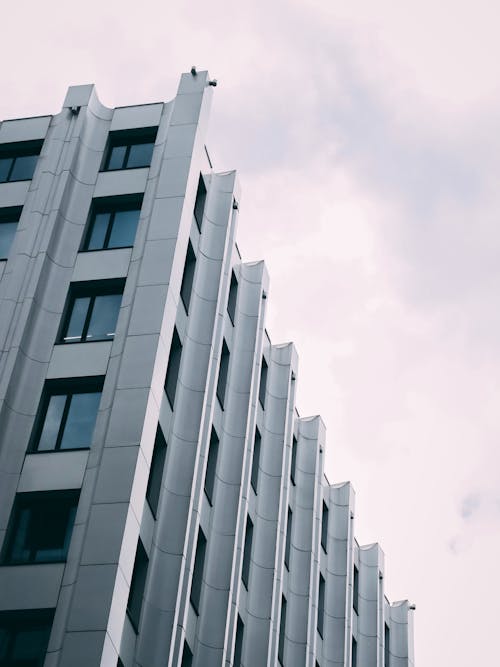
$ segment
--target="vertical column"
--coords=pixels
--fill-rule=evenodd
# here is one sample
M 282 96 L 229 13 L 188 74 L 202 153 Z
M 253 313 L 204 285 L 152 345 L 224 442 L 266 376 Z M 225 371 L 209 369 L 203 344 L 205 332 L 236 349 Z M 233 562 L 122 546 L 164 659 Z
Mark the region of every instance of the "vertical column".
M 383 599 L 381 601 L 381 583 L 380 578 L 383 574 L 384 568 L 384 558 L 383 553 L 378 544 L 359 547 L 359 608 L 358 631 L 358 664 L 364 667 L 381 667 L 380 660 L 380 645 L 384 643 L 381 634 L 381 627 L 383 623 L 380 612 Z
M 407 600 L 395 602 L 390 605 L 390 615 L 387 620 L 390 630 L 390 667 L 414 667 L 413 630 L 413 611 L 414 607 L 409 604 Z

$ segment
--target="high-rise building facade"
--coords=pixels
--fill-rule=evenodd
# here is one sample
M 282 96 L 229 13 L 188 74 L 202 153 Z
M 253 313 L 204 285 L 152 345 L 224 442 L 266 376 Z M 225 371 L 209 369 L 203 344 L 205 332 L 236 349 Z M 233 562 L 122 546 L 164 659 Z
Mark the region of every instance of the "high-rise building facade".
M 390 604 L 384 594 L 384 556 L 378 545 L 359 546 L 354 537 L 354 493 L 349 483 L 330 485 L 323 474 L 325 430 L 320 417 L 300 418 L 294 405 L 298 358 L 292 344 L 272 345 L 264 326 L 269 279 L 263 262 L 243 263 L 235 242 L 239 194 L 234 172 L 214 173 L 204 142 L 213 83 L 206 72 L 183 74 L 176 97 L 171 102 L 110 109 L 101 105 L 92 86 L 72 86 L 58 115 L 5 121 L 0 128 L 0 667 L 271 667 L 412 667 L 412 608 L 407 601 Z

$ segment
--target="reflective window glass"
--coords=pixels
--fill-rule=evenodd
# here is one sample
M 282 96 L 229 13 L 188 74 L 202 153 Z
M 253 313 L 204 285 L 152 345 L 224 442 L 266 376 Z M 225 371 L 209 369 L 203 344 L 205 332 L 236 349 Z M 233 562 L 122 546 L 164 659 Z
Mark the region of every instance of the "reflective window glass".
M 52 624 L 53 609 L 46 610 L 23 611 L 8 611 L 0 612 L 0 667 L 43 667 Z
M 5 259 L 8 257 L 11 246 L 16 232 L 18 222 L 0 222 L 0 259 Z
M 15 158 L 9 179 L 11 181 L 28 180 L 32 178 L 35 170 L 38 158 L 38 155 L 27 155 L 21 156 Z
M 68 324 L 66 334 L 64 337 L 64 342 L 80 342 L 84 333 L 85 325 L 86 320 L 91 300 L 91 297 L 82 297 L 74 299 Z
M 0 183 L 8 181 L 9 172 L 12 164 L 12 158 L 0 158 Z
M 122 294 L 109 294 L 94 297 L 94 302 L 90 321 L 86 335 L 86 340 L 107 340 L 114 337 L 118 316 L 122 298 Z
M 57 441 L 63 418 L 64 410 L 66 405 L 67 395 L 54 395 L 50 397 L 41 433 L 38 442 L 37 450 L 41 451 L 52 450 L 57 447 Z
M 131 246 L 134 244 L 136 232 L 140 214 L 140 209 L 135 209 L 131 210 L 115 211 L 111 232 L 107 246 L 109 248 L 115 248 Z
M 66 420 L 60 443 L 60 449 L 66 449 L 89 448 L 91 443 L 96 421 L 101 394 L 100 392 L 94 392 L 90 393 L 84 393 L 74 394 L 69 398 L 70 402 Z
M 122 169 L 124 165 L 127 148 L 124 144 L 120 146 L 111 146 L 110 150 L 108 162 L 107 169 L 110 170 Z
M 108 212 L 104 212 L 100 213 L 96 213 L 93 218 L 91 232 L 88 241 L 86 250 L 97 250 L 105 247 L 105 241 L 111 214 Z
M 147 167 L 150 165 L 154 147 L 154 143 L 139 143 L 130 146 L 128 158 L 126 165 L 127 168 L 134 168 Z

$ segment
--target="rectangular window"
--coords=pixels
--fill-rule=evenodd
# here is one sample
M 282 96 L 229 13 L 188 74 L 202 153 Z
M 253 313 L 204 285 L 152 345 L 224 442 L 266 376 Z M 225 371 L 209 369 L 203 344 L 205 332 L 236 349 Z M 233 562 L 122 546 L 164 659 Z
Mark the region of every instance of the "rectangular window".
M 353 576 L 353 608 L 356 613 L 358 613 L 359 590 L 359 572 L 358 568 L 354 565 Z
M 215 483 L 218 453 L 219 443 L 219 439 L 213 426 L 212 426 L 209 446 L 205 480 L 204 490 L 210 504 L 212 504 Z
M 289 571 L 290 563 L 291 547 L 292 525 L 292 517 L 293 519 L 292 511 L 289 506 L 287 516 L 287 523 L 285 541 L 285 545 L 284 562 L 285 566 Z
M 66 561 L 78 503 L 79 491 L 59 491 L 55 492 L 19 493 L 16 496 L 9 524 L 3 558 L 4 564 L 27 564 Z
M 261 374 L 260 378 L 259 393 L 259 400 L 262 407 L 265 408 L 266 391 L 267 385 L 268 366 L 266 361 L 264 357 L 262 357 Z
M 254 491 L 257 495 L 259 472 L 260 462 L 261 440 L 261 435 L 259 430 L 256 426 L 253 453 L 251 475 L 251 484 Z
M 22 210 L 22 207 L 5 207 L 0 209 L 0 261 L 8 258 L 11 246 L 13 242 Z
M 317 625 L 317 629 L 319 634 L 323 638 L 324 627 L 325 597 L 325 580 L 320 572 L 319 580 L 318 597 L 318 606 Z
M 90 448 L 100 403 L 103 377 L 93 377 L 73 380 L 48 381 L 45 385 L 40 403 L 30 444 L 29 451 L 52 451 Z
M 32 179 L 43 142 L 41 141 L 28 141 L 24 142 L 11 143 L 0 145 L 0 183 L 27 180 Z
M 234 325 L 236 313 L 236 309 L 238 286 L 238 282 L 234 273 L 232 270 L 231 276 L 231 280 L 229 292 L 227 310 L 232 324 Z
M 282 601 L 280 617 L 279 639 L 278 648 L 278 659 L 281 665 L 284 665 L 285 634 L 286 628 L 286 613 L 287 603 L 286 599 L 282 594 Z
M 0 612 L 0 667 L 43 667 L 45 660 L 54 614 L 54 609 L 39 609 L 41 610 L 4 611 Z
M 102 170 L 107 171 L 138 168 L 149 167 L 151 162 L 157 131 L 157 127 L 152 127 L 133 130 L 111 132 L 109 136 L 107 150 L 106 149 Z
M 244 631 L 244 625 L 239 615 L 238 616 L 235 641 L 235 645 L 233 665 L 235 667 L 241 667 L 242 654 Z
M 164 467 L 167 449 L 167 445 L 161 428 L 158 424 L 149 475 L 146 497 L 154 517 L 156 518 L 161 488 Z
M 242 579 L 244 586 L 248 589 L 249 576 L 250 570 L 252 548 L 253 536 L 253 523 L 248 515 L 247 517 L 245 539 L 243 556 L 242 571 Z
M 100 198 L 93 201 L 82 249 L 91 251 L 98 250 L 131 247 L 134 243 L 142 205 L 142 195 L 111 198 Z
M 194 214 L 198 229 L 201 231 L 203 216 L 205 205 L 207 190 L 204 181 L 203 176 L 200 174 L 196 197 L 194 210 Z
M 188 641 L 184 641 L 184 645 L 182 659 L 181 667 L 192 667 L 193 658 L 193 654 L 187 642 Z
M 222 409 L 224 409 L 224 405 L 226 390 L 227 379 L 229 367 L 229 363 L 230 353 L 225 340 L 223 340 L 220 362 L 219 373 L 216 394 Z
M 189 313 L 189 308 L 195 272 L 196 262 L 196 256 L 190 240 L 187 249 L 181 286 L 180 295 L 187 314 Z
M 197 615 L 198 615 L 201 596 L 206 547 L 207 541 L 201 528 L 199 528 L 197 544 L 192 579 L 190 599 L 192 605 Z
M 292 443 L 291 461 L 290 474 L 290 478 L 293 485 L 295 485 L 296 470 L 297 454 L 297 440 L 295 436 L 293 436 Z
M 355 638 L 353 636 L 352 641 L 352 649 L 351 654 L 352 652 L 351 661 L 351 667 L 357 667 L 357 642 Z
M 322 510 L 322 514 L 321 537 L 321 545 L 326 554 L 327 553 L 328 537 L 328 525 L 329 511 L 327 505 L 323 500 Z
M 145 588 L 149 560 L 140 537 L 138 541 L 127 605 L 127 613 L 129 618 L 136 633 L 138 632 Z
M 103 281 L 93 281 L 71 284 L 59 339 L 60 343 L 74 343 L 111 340 L 114 338 L 123 294 L 124 280 L 105 280 Z
M 384 636 L 384 667 L 390 667 L 391 658 L 390 643 L 390 629 L 387 623 L 385 623 Z
M 182 353 L 182 344 L 179 337 L 178 332 L 176 327 L 174 327 L 168 363 L 164 388 L 171 407 L 173 409 L 176 392 L 178 378 Z

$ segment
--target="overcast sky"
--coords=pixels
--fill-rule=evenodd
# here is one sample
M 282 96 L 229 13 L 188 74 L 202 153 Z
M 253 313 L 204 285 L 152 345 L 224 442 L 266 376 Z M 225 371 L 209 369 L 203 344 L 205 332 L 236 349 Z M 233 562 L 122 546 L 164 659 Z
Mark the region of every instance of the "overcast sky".
M 217 169 L 237 168 L 242 188 L 238 241 L 245 260 L 265 258 L 271 276 L 268 327 L 273 342 L 295 341 L 300 357 L 298 407 L 302 416 L 320 413 L 328 428 L 327 474 L 331 482 L 351 479 L 357 491 L 356 531 L 360 544 L 379 540 L 386 554 L 387 595 L 416 603 L 416 658 L 418 667 L 467 667 L 496 664 L 499 613 L 500 505 L 499 405 L 500 399 L 500 231 L 499 218 L 500 137 L 499 6 L 489 0 L 409 0 L 219 2 L 140 1 L 26 2 L 19 0 L 2 11 L 0 118 L 59 112 L 68 85 L 95 82 L 102 103 L 113 106 L 172 99 L 180 74 L 194 64 L 217 78 L 209 143 Z

